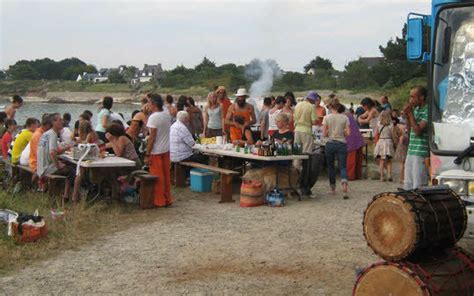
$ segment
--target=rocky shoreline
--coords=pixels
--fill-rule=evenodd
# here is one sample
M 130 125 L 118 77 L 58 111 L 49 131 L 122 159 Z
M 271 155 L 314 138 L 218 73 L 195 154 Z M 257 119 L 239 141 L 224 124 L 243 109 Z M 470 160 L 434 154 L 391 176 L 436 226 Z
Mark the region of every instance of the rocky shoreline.
M 125 104 L 140 103 L 141 99 L 145 95 L 141 93 L 115 92 L 72 92 L 66 91 L 64 92 L 55 92 L 27 93 L 26 95 L 22 96 L 25 102 L 38 103 L 67 104 L 94 104 L 100 102 L 104 96 L 110 96 L 114 98 L 114 103 Z M 4 95 L 0 95 L 0 103 L 8 103 L 12 98 Z M 201 96 L 192 96 L 197 101 L 201 101 Z M 173 95 L 177 101 L 178 95 Z
M 142 95 L 140 94 L 135 94 L 120 92 L 113 93 L 93 92 L 49 92 L 45 93 L 29 93 L 23 96 L 23 97 L 26 102 L 49 103 L 59 104 L 63 103 L 92 104 L 99 102 L 105 95 L 112 96 L 114 99 L 115 103 L 129 103 L 140 102 Z M 0 96 L 0 101 L 7 102 L 12 98 L 4 96 Z

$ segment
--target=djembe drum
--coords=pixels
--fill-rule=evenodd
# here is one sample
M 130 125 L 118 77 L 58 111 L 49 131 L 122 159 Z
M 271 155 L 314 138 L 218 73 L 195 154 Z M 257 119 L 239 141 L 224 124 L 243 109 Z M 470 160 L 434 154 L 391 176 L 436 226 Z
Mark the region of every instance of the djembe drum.
M 440 253 L 432 254 L 417 262 L 382 262 L 374 264 L 365 269 L 359 276 L 353 288 L 353 296 L 360 296 L 389 295 L 396 296 L 443 296 L 447 295 L 466 296 L 470 296 L 474 295 L 474 264 L 470 256 L 459 249 L 449 249 Z
M 375 196 L 368 206 L 364 214 L 363 227 L 364 235 L 369 246 L 378 255 L 389 262 L 414 257 L 427 250 L 438 250 L 453 246 L 463 235 L 467 225 L 467 213 L 463 202 L 457 194 L 448 188 L 444 187 L 434 187 L 427 189 L 412 191 L 404 191 L 393 193 L 383 193 Z

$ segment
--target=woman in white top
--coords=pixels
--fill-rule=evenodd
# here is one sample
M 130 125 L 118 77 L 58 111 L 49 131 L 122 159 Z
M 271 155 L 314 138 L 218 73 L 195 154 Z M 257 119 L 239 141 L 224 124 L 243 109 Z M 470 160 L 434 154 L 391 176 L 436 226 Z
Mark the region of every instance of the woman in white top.
M 98 122 L 95 129 L 100 140 L 104 141 L 102 142 L 107 142 L 107 140 L 105 136 L 105 132 L 107 127 L 111 122 L 111 110 L 113 103 L 113 98 L 108 96 L 107 96 L 103 98 L 103 102 L 102 103 L 103 107 L 100 111 L 98 115 Z
M 336 183 L 336 177 L 335 160 L 337 159 L 340 171 L 341 184 L 343 191 L 343 198 L 348 200 L 348 181 L 346 165 L 347 155 L 347 146 L 345 137 L 350 135 L 349 121 L 346 115 L 338 112 L 340 105 L 339 100 L 334 96 L 333 98 L 329 98 L 327 105 L 330 111 L 330 114 L 325 116 L 323 122 L 323 134 L 327 141 L 325 148 L 325 152 L 328 169 L 329 180 L 330 182 L 331 193 L 335 195 Z
M 275 106 L 270 110 L 268 114 L 269 118 L 268 129 L 268 135 L 271 136 L 278 130 L 278 128 L 276 124 L 276 120 L 275 120 L 277 115 L 280 114 L 285 106 L 286 101 L 284 97 L 280 96 L 278 96 L 275 102 Z
M 207 104 L 204 110 L 204 133 L 205 137 L 212 137 L 223 136 L 225 132 L 224 131 L 224 119 L 221 106 L 217 99 L 216 93 L 212 92 L 208 94 L 207 100 Z

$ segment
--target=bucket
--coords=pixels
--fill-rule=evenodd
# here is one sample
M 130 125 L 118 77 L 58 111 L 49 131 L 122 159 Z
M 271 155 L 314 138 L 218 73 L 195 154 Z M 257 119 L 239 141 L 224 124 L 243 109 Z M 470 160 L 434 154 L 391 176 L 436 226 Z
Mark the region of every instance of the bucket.
M 241 185 L 240 204 L 241 207 L 254 207 L 263 205 L 265 201 L 263 192 L 263 188 L 262 183 L 258 181 L 248 180 L 244 180 Z

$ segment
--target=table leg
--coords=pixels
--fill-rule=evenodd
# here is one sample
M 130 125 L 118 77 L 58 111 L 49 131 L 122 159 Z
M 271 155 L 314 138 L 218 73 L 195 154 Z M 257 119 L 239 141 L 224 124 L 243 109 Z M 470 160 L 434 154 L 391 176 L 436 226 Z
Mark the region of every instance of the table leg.
M 175 181 L 175 187 L 181 188 L 185 187 L 186 183 L 186 171 L 185 167 L 179 164 L 180 163 L 175 163 L 174 167 Z
M 231 175 L 227 175 L 221 174 L 221 199 L 218 203 L 223 203 L 234 202 L 233 198 L 232 197 L 232 184 L 233 176 Z
M 365 147 L 365 165 L 367 177 L 369 175 L 368 164 L 368 144 L 366 144 Z

